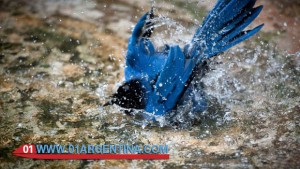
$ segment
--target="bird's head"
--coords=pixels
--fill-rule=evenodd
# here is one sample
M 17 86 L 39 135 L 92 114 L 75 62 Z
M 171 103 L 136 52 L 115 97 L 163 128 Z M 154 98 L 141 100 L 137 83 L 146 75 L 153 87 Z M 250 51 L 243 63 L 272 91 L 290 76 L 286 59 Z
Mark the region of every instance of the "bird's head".
M 143 109 L 145 108 L 146 104 L 145 94 L 145 90 L 142 85 L 142 83 L 138 80 L 132 80 L 127 82 L 126 82 L 118 88 L 117 92 L 116 93 L 112 95 L 112 99 L 103 106 L 106 106 L 116 104 L 124 108 Z

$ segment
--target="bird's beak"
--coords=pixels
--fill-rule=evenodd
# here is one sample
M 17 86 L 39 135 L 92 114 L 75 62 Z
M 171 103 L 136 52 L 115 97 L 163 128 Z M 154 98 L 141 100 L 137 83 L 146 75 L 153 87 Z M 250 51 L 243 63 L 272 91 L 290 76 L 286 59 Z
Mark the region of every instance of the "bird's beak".
M 112 105 L 115 103 L 115 98 L 113 98 L 107 102 L 103 105 L 103 107 L 107 106 Z
M 113 104 L 111 100 L 107 102 L 103 105 L 103 107 L 108 106 Z

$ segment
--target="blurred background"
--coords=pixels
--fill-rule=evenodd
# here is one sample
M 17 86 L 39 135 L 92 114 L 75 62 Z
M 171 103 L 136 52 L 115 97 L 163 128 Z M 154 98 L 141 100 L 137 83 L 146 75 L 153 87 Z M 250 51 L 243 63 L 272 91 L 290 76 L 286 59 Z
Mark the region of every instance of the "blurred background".
M 300 0 L 259 0 L 256 5 L 264 5 L 263 11 L 249 28 L 265 23 L 260 33 L 215 59 L 219 64 L 211 65 L 214 69 L 202 80 L 211 99 L 211 107 L 199 125 L 183 129 L 151 127 L 144 129 L 137 125 L 132 124 L 130 117 L 124 115 L 117 107 L 105 108 L 101 106 L 116 89 L 123 78 L 124 57 L 126 53 L 127 41 L 137 20 L 154 5 L 156 14 L 163 24 L 157 29 L 153 40 L 158 47 L 166 43 L 175 43 L 184 44 L 191 38 L 194 32 L 216 1 L 190 0 L 155 0 L 149 1 L 127 0 L 0 0 L 0 168 L 98 168 L 102 167 L 159 168 L 203 167 L 210 168 L 296 168 L 300 166 L 299 93 L 300 17 Z M 169 144 L 171 159 L 167 161 L 37 161 L 13 157 L 11 152 L 20 145 L 27 143 L 58 143 L 62 144 L 77 143 L 102 144 L 106 143 L 151 144 Z

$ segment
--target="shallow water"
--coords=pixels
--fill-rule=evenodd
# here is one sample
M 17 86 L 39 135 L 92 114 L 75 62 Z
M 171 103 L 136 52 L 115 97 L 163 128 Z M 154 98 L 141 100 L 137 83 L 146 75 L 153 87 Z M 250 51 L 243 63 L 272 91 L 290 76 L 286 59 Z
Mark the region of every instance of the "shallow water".
M 299 24 L 299 14 L 287 5 L 288 12 L 266 2 L 264 12 L 254 25 L 263 22 L 267 25 L 258 35 L 212 60 L 210 64 L 210 70 L 204 78 L 197 80 L 203 84 L 209 103 L 209 109 L 195 117 L 188 114 L 188 106 L 179 108 L 178 121 L 186 121 L 180 125 L 168 125 L 163 122 L 164 128 L 160 123 L 144 126 L 138 122 L 139 118 L 125 115 L 118 106 L 102 107 L 123 79 L 123 58 L 131 28 L 144 11 L 150 9 L 151 3 L 140 1 L 74 1 L 48 1 L 21 1 L 17 2 L 5 1 L 0 7 L 0 41 L 1 45 L 0 52 L 0 155 L 0 168 L 97 168 L 101 167 L 144 168 L 275 168 L 295 168 L 299 167 L 300 145 L 299 134 L 300 70 L 299 61 L 300 53 L 298 37 L 289 37 L 295 34 L 294 24 Z M 168 144 L 170 159 L 163 161 L 114 160 L 102 161 L 83 160 L 79 161 L 39 161 L 14 157 L 11 152 L 20 145 L 26 143 L 55 143 L 60 144 L 77 143 L 101 144 L 105 143 L 116 144 L 124 143 L 133 144 Z M 155 10 L 160 17 L 159 21 L 165 24 L 155 29 L 157 33 L 153 39 L 158 46 L 168 43 L 176 43 L 183 44 L 190 39 L 197 25 L 214 2 L 182 1 L 158 1 L 154 4 L 160 7 Z M 277 11 L 284 13 L 276 18 L 283 19 L 275 25 L 268 12 Z M 282 43 L 297 45 L 286 48 Z M 162 35 L 166 39 L 162 42 Z

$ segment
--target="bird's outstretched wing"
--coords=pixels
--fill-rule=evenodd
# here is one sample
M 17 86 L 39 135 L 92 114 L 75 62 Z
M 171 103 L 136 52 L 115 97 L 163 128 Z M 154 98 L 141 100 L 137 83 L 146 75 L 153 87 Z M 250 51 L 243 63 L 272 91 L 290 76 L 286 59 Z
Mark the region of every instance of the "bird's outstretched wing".
M 157 115 L 162 115 L 175 107 L 182 94 L 186 89 L 186 87 L 195 75 L 195 70 L 203 61 L 221 53 L 233 46 L 247 39 L 259 31 L 263 25 L 261 25 L 251 30 L 243 31 L 258 15 L 262 11 L 262 6 L 254 8 L 256 0 L 218 0 L 217 4 L 205 19 L 202 26 L 198 28 L 190 44 L 186 45 L 183 53 L 178 46 L 171 47 L 168 56 L 168 58 L 154 86 L 153 91 L 149 99 L 151 99 L 146 107 L 146 111 L 153 112 Z
M 254 7 L 256 0 L 218 0 L 218 1 L 214 8 L 210 12 L 203 22 L 202 26 L 197 29 L 195 34 L 190 44 L 185 46 L 185 53 L 190 57 L 198 57 L 198 62 L 203 58 L 210 58 L 223 52 L 233 46 L 247 39 L 252 36 L 260 30 L 263 26 L 263 24 L 258 26 L 251 30 L 243 31 L 259 14 L 263 7 L 259 6 L 255 8 Z
M 149 98 L 148 104 L 145 111 L 151 112 L 155 112 L 156 115 L 162 115 L 166 112 L 173 109 L 176 105 L 179 98 L 184 90 L 186 83 L 189 79 L 191 75 L 196 63 L 194 59 L 186 59 L 184 55 L 179 46 L 172 46 L 169 51 L 167 60 L 162 71 L 157 79 L 157 80 L 153 87 L 153 91 L 151 91 L 151 95 Z
M 148 17 L 153 17 L 153 12 L 152 10 L 142 16 L 136 25 L 129 40 L 128 45 L 128 49 L 126 58 L 125 79 L 126 81 L 137 78 L 149 77 L 150 79 L 154 79 L 161 70 L 166 60 L 166 56 L 162 53 L 156 52 L 153 44 L 149 38 L 152 32 L 152 29 L 144 29 L 152 23 L 147 21 Z
M 145 111 L 152 112 L 157 115 L 163 115 L 167 112 L 175 108 L 182 95 L 186 90 L 188 85 L 202 68 L 201 65 L 205 60 L 221 53 L 233 46 L 247 39 L 255 34 L 262 28 L 263 24 L 251 30 L 244 31 L 245 28 L 258 16 L 262 9 L 262 6 L 254 8 L 256 0 L 218 0 L 217 4 L 205 19 L 201 27 L 197 29 L 191 43 L 186 45 L 183 52 L 178 45 L 170 47 L 164 52 L 157 52 L 149 38 L 151 35 L 151 29 L 143 29 L 152 22 L 147 21 L 148 17 L 153 16 L 153 12 L 149 12 L 142 16 L 136 25 L 129 40 L 126 59 L 125 76 L 125 80 L 128 82 L 136 79 L 141 82 L 145 91 Z

